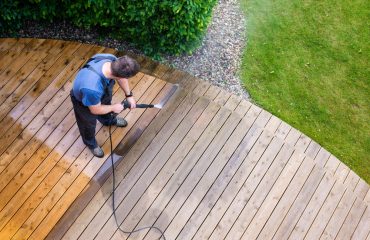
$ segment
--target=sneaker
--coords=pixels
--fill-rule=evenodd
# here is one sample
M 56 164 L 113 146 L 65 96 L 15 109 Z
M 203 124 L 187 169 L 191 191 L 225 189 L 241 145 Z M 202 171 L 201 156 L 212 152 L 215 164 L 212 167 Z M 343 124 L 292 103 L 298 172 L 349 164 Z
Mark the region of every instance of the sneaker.
M 97 146 L 99 147 L 93 148 L 95 149 L 90 149 L 93 155 L 99 158 L 100 158 L 104 157 L 104 153 L 102 149 L 100 148 L 102 147 Z
M 126 127 L 128 125 L 127 121 L 123 118 L 121 117 L 117 117 L 116 120 L 116 126 L 119 127 Z

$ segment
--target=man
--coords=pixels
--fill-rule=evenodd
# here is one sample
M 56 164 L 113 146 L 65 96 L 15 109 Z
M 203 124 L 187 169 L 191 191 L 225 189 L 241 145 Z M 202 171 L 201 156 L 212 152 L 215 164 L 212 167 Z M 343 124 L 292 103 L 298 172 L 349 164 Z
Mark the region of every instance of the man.
M 140 68 L 139 64 L 132 58 L 125 56 L 118 58 L 110 54 L 96 54 L 88 61 L 78 73 L 74 81 L 71 93 L 71 97 L 78 127 L 84 144 L 90 149 L 94 156 L 102 158 L 105 154 L 96 141 L 95 136 L 96 120 L 99 120 L 104 126 L 113 125 L 123 127 L 127 126 L 127 121 L 120 117 L 112 117 L 111 113 L 119 113 L 124 109 L 121 103 L 111 104 L 113 85 L 117 82 L 124 92 L 128 101 L 131 105 L 131 109 L 136 107 L 136 102 L 130 89 L 128 78 L 136 75 Z

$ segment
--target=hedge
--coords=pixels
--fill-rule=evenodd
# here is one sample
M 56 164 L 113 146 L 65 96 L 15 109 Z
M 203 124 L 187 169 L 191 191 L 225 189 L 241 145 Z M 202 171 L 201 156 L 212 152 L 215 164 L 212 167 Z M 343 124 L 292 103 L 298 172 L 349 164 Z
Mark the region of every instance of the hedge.
M 149 54 L 166 52 L 172 54 L 178 54 L 184 52 L 191 52 L 200 41 L 204 34 L 212 15 L 212 8 L 216 5 L 216 0 L 58 0 L 26 0 L 22 1 L 10 0 L 1 0 L 0 5 L 1 12 L 0 19 L 0 31 L 4 32 L 15 31 L 22 27 L 22 23 L 28 20 L 53 21 L 62 19 L 70 22 L 80 27 L 101 29 L 103 33 L 108 33 L 113 37 L 131 42 L 135 44 Z

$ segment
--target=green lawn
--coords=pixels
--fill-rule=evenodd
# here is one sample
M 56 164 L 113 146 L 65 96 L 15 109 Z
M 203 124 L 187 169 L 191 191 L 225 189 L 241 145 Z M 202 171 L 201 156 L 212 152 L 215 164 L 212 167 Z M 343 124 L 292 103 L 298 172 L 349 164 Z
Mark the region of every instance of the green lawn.
M 370 8 L 366 0 L 327 0 L 323 1 L 313 0 L 241 0 L 247 21 L 247 46 L 244 52 L 241 75 L 244 85 L 251 95 L 253 100 L 267 110 L 284 120 L 316 141 L 336 156 L 369 183 L 370 179 L 370 98 L 369 47 L 370 31 L 369 24 Z

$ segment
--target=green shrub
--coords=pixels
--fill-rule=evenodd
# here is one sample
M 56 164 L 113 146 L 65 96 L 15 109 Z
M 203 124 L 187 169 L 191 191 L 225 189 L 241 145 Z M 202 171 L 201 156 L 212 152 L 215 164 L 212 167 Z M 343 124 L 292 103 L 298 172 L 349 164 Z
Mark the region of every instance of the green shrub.
M 154 54 L 167 52 L 173 54 L 178 54 L 184 52 L 191 52 L 199 42 L 205 31 L 211 18 L 213 6 L 216 4 L 216 0 L 143 0 L 139 1 L 131 0 L 64 0 L 60 1 L 54 0 L 35 0 L 21 1 L 3 0 L 0 4 L 2 13 L 0 19 L 4 24 L 0 25 L 2 31 L 16 28 L 21 26 L 22 21 L 31 19 L 38 20 L 47 20 L 64 19 L 71 22 L 77 26 L 88 28 L 97 28 L 114 37 L 132 42 L 144 50 L 147 54 Z

